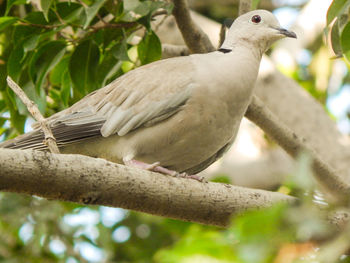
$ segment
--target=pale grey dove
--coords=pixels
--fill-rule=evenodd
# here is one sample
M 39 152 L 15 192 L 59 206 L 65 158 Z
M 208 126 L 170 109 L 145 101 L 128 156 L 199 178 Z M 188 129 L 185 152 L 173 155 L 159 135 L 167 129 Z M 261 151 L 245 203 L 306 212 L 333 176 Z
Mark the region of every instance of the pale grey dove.
M 103 158 L 115 162 L 127 164 L 168 174 L 175 174 L 175 171 L 193 174 L 200 172 L 219 158 L 232 145 L 241 121 L 251 99 L 262 55 L 273 42 L 284 37 L 296 37 L 295 33 L 282 29 L 273 14 L 264 10 L 255 10 L 238 17 L 232 25 L 223 44 L 219 50 L 206 54 L 199 54 L 162 60 L 135 69 L 115 80 L 105 87 L 90 94 L 69 108 L 50 117 L 48 121 L 62 153 L 74 153 Z M 1 144 L 0 147 L 27 149 L 47 149 L 43 143 L 43 133 L 35 124 L 33 131 Z

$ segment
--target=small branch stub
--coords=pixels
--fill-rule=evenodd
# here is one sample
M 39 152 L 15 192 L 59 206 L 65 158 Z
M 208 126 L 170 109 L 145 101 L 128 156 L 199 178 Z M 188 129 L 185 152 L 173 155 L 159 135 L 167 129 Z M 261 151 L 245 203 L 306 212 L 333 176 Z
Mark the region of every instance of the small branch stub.
M 30 100 L 24 92 L 14 80 L 9 76 L 7 78 L 7 82 L 9 86 L 16 94 L 26 106 L 28 110 L 34 118 L 35 120 L 39 122 L 43 132 L 44 132 L 45 137 L 44 144 L 48 146 L 50 152 L 55 153 L 60 153 L 55 139 L 51 130 L 47 123 L 46 119 L 43 117 L 38 108 L 33 101 Z

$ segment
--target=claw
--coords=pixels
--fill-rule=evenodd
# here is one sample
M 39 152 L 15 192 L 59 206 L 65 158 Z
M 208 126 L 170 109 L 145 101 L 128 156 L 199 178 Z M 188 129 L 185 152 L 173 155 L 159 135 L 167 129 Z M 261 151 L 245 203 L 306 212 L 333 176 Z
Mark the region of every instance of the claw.
M 128 166 L 137 167 L 137 168 L 151 171 L 156 172 L 175 177 L 186 178 L 196 180 L 200 182 L 208 182 L 203 178 L 205 177 L 194 175 L 190 175 L 184 172 L 180 173 L 176 171 L 168 169 L 164 167 L 160 166 L 160 162 L 155 162 L 151 164 L 149 164 L 139 161 L 132 159 L 130 160 L 124 160 L 124 164 Z

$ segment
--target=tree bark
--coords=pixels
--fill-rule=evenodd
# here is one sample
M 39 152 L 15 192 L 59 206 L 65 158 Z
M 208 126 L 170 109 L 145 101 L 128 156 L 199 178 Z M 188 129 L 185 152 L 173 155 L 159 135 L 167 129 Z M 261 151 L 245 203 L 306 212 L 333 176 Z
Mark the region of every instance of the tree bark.
M 251 209 L 257 209 L 270 206 L 278 202 L 294 202 L 296 198 L 279 193 L 260 190 L 256 190 L 219 183 L 203 183 L 191 179 L 177 178 L 121 165 L 101 159 L 78 155 L 54 154 L 39 151 L 27 150 L 0 149 L 0 179 L 1 191 L 14 192 L 40 196 L 45 198 L 79 203 L 119 207 L 182 220 L 220 226 L 225 226 L 229 225 L 231 215 Z

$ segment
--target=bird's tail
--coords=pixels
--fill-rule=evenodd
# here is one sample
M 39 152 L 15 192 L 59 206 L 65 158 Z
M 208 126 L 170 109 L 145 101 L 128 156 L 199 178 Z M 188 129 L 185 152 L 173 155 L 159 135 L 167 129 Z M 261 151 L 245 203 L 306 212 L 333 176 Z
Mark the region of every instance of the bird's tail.
M 24 134 L 16 137 L 16 138 L 5 141 L 1 143 L 0 144 L 0 148 L 19 149 L 30 149 L 43 150 L 47 149 L 47 146 L 43 143 L 44 139 L 44 135 L 42 131 L 40 130 L 35 130 Z

